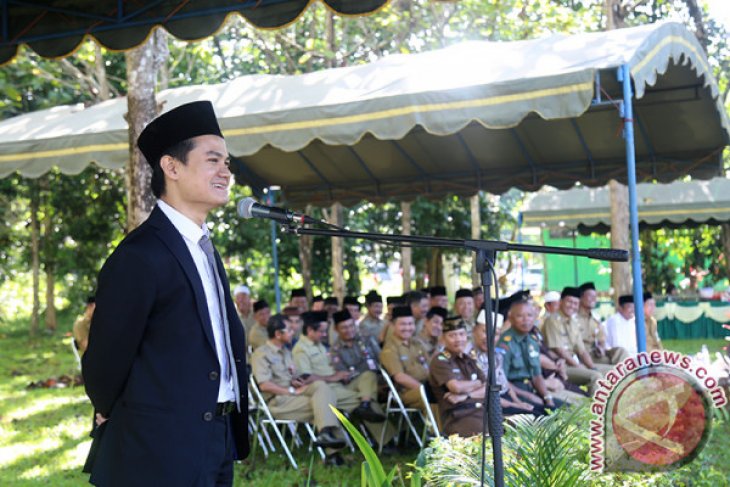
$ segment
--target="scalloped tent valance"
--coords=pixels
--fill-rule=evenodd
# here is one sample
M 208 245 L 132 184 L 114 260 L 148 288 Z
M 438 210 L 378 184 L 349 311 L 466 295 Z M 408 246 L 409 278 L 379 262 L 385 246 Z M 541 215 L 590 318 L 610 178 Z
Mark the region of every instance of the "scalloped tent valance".
M 730 222 L 730 179 L 722 178 L 715 178 L 708 181 L 674 182 L 670 184 L 637 184 L 638 215 L 640 228 L 672 228 L 694 226 L 705 223 L 717 224 Z M 604 233 L 610 230 L 611 220 L 609 190 L 605 187 L 600 188 L 576 188 L 565 191 L 552 191 L 537 194 L 527 202 L 522 211 L 522 221 L 525 226 L 537 226 L 577 228 L 583 233 L 597 232 Z
M 293 76 L 252 75 L 213 86 L 192 86 L 163 91 L 157 96 L 167 110 L 193 100 L 207 99 L 213 101 L 238 171 L 238 180 L 257 188 L 278 184 L 290 205 L 345 203 L 449 194 L 471 195 L 480 189 L 499 194 L 514 186 L 531 192 L 547 184 L 566 190 L 579 181 L 588 186 L 604 186 L 610 178 L 626 181 L 625 143 L 620 134 L 621 119 L 614 101 L 622 99 L 622 88 L 616 77 L 617 68 L 628 64 L 635 89 L 636 152 L 638 181 L 656 179 L 665 183 L 688 174 L 701 180 L 717 176 L 721 170 L 722 152 L 730 139 L 730 125 L 708 62 L 693 35 L 681 24 L 663 23 L 634 28 L 571 36 L 557 35 L 535 40 L 505 43 L 469 42 L 419 54 L 389 56 L 372 63 Z M 122 168 L 129 157 L 125 99 L 115 99 L 90 107 L 61 107 L 11 118 L 0 123 L 0 178 L 16 171 L 35 178 L 57 165 L 64 173 L 77 173 L 92 162 L 107 168 Z
M 144 2 L 134 2 L 127 0 L 69 0 L 44 2 L 38 5 L 28 2 L 18 2 L 11 0 L 0 0 L 0 18 L 2 38 L 0 44 L 0 65 L 7 63 L 15 57 L 19 45 L 27 45 L 41 56 L 51 58 L 63 57 L 73 52 L 88 35 L 105 47 L 114 50 L 126 50 L 142 44 L 154 27 L 161 27 L 177 38 L 183 40 L 197 40 L 210 36 L 218 30 L 229 15 L 238 14 L 260 29 L 274 29 L 284 27 L 295 21 L 312 4 L 319 1 L 336 13 L 342 15 L 363 15 L 373 13 L 387 4 L 390 0 L 196 0 L 160 0 Z

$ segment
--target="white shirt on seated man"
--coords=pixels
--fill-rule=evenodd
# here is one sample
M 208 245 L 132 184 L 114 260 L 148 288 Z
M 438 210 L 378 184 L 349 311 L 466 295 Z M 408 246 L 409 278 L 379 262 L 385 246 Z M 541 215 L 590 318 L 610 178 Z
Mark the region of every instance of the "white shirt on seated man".
M 618 347 L 624 347 L 630 356 L 638 353 L 636 332 L 635 319 L 635 309 L 632 295 L 624 295 L 619 297 L 618 304 L 617 313 L 608 318 L 605 323 L 607 339 L 607 344 L 609 348 Z

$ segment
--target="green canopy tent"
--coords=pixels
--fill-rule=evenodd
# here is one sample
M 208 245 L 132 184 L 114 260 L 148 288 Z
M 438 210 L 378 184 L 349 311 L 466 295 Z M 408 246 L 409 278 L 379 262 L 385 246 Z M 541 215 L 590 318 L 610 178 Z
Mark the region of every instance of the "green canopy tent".
M 19 45 L 26 45 L 43 57 L 55 58 L 70 55 L 89 35 L 106 48 L 119 51 L 130 49 L 144 43 L 153 28 L 163 27 L 172 35 L 183 40 L 197 40 L 210 36 L 220 29 L 229 15 L 237 14 L 258 28 L 270 29 L 283 27 L 295 21 L 315 0 L 209 0 L 192 2 L 188 0 L 157 0 L 142 2 L 133 2 L 122 0 L 70 0 L 36 3 L 13 0 L 0 0 L 0 66 L 14 59 Z M 341 15 L 360 15 L 372 13 L 386 5 L 389 0 L 319 0 L 328 8 Z
M 616 106 L 622 103 L 621 85 L 615 80 L 617 67 L 629 63 L 637 96 L 634 119 L 640 128 L 636 145 L 638 178 L 668 182 L 686 174 L 705 179 L 720 173 L 722 148 L 728 143 L 728 120 L 706 60 L 692 34 L 679 24 L 665 23 L 615 31 L 505 43 L 469 42 L 422 54 L 392 56 L 364 65 L 334 69 L 295 76 L 251 75 L 217 85 L 176 88 L 157 94 L 165 110 L 192 100 L 209 99 L 216 105 L 231 153 L 237 158 L 246 181 L 256 186 L 279 185 L 289 205 L 344 203 L 452 193 L 470 196 L 480 189 L 498 194 L 514 186 L 532 192 L 545 184 L 566 189 L 578 182 L 588 186 L 602 186 L 612 177 L 626 182 L 625 143 L 617 133 L 621 123 Z M 122 168 L 129 157 L 125 99 L 118 98 L 90 107 L 61 107 L 20 116 L 0 122 L 0 177 L 15 172 L 35 178 L 57 165 L 63 173 L 77 173 L 92 162 L 107 168 Z
M 730 222 L 730 179 L 722 178 L 715 178 L 707 181 L 674 182 L 669 184 L 657 184 L 643 183 L 637 185 L 638 215 L 640 228 L 675 228 L 708 224 L 716 225 Z M 547 227 L 556 226 L 577 229 L 584 234 L 595 233 L 607 233 L 610 229 L 610 197 L 608 187 L 596 188 L 578 187 L 564 191 L 550 191 L 537 193 L 525 203 L 521 213 L 523 225 Z
M 667 182 L 686 175 L 705 180 L 720 174 L 723 148 L 730 142 L 730 125 L 705 55 L 693 35 L 678 23 L 660 23 L 633 28 L 571 36 L 557 35 L 539 39 L 506 43 L 469 42 L 422 54 L 391 56 L 372 63 L 294 76 L 246 76 L 221 85 L 184 87 L 162 92 L 158 97 L 168 109 L 191 100 L 212 99 L 241 178 L 256 187 L 280 185 L 288 205 L 343 203 L 450 194 L 471 195 L 480 190 L 500 193 L 514 186 L 531 192 L 545 185 L 568 189 L 578 182 L 590 186 L 604 186 L 610 178 L 629 182 L 634 293 L 642 303 L 635 188 L 636 178 Z M 127 160 L 126 102 L 112 100 L 45 123 L 41 112 L 0 122 L 0 177 L 15 171 L 27 176 L 39 176 L 55 165 L 70 174 L 93 162 L 105 167 L 122 167 Z M 643 345 L 643 324 L 636 320 L 641 349 Z

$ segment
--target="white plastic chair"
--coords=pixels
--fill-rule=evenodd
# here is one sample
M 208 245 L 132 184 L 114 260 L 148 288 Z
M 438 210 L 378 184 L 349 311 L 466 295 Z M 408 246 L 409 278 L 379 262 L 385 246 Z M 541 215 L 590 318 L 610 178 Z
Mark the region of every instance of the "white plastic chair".
M 413 416 L 420 417 L 424 424 L 426 423 L 420 410 L 416 408 L 406 408 L 402 400 L 387 371 L 380 367 L 380 371 L 389 389 L 385 410 L 386 422 L 391 414 L 399 414 L 397 433 L 398 436 L 402 428 L 403 419 L 407 424 L 410 432 L 415 439 L 419 447 L 423 447 L 423 442 L 421 437 L 417 432 L 411 418 Z M 382 452 L 382 448 L 385 434 L 385 428 L 383 428 L 379 444 L 379 453 Z
M 284 451 L 293 468 L 298 470 L 298 466 L 291 452 L 291 448 L 302 443 L 297 432 L 297 428 L 299 424 L 303 425 L 310 439 L 310 450 L 316 441 L 313 426 L 307 422 L 299 422 L 295 420 L 279 419 L 274 418 L 253 376 L 250 376 L 250 388 L 256 402 L 256 405 L 263 417 L 260 417 L 258 422 L 264 431 L 267 425 L 272 429 L 280 445 Z M 292 436 L 292 444 L 290 449 L 284 438 L 287 427 Z M 323 448 L 317 447 L 317 450 L 323 460 L 326 456 Z M 271 450 L 275 451 L 274 443 L 270 443 Z

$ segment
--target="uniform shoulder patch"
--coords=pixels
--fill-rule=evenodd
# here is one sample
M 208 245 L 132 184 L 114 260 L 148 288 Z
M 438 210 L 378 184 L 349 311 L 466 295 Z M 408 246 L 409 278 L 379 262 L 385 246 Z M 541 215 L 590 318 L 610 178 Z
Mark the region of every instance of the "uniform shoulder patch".
M 502 337 L 502 341 L 507 342 L 508 342 L 512 340 L 512 336 L 511 335 L 507 335 Z
M 438 360 L 444 361 L 448 361 L 448 360 L 444 355 L 440 354 L 438 356 Z

